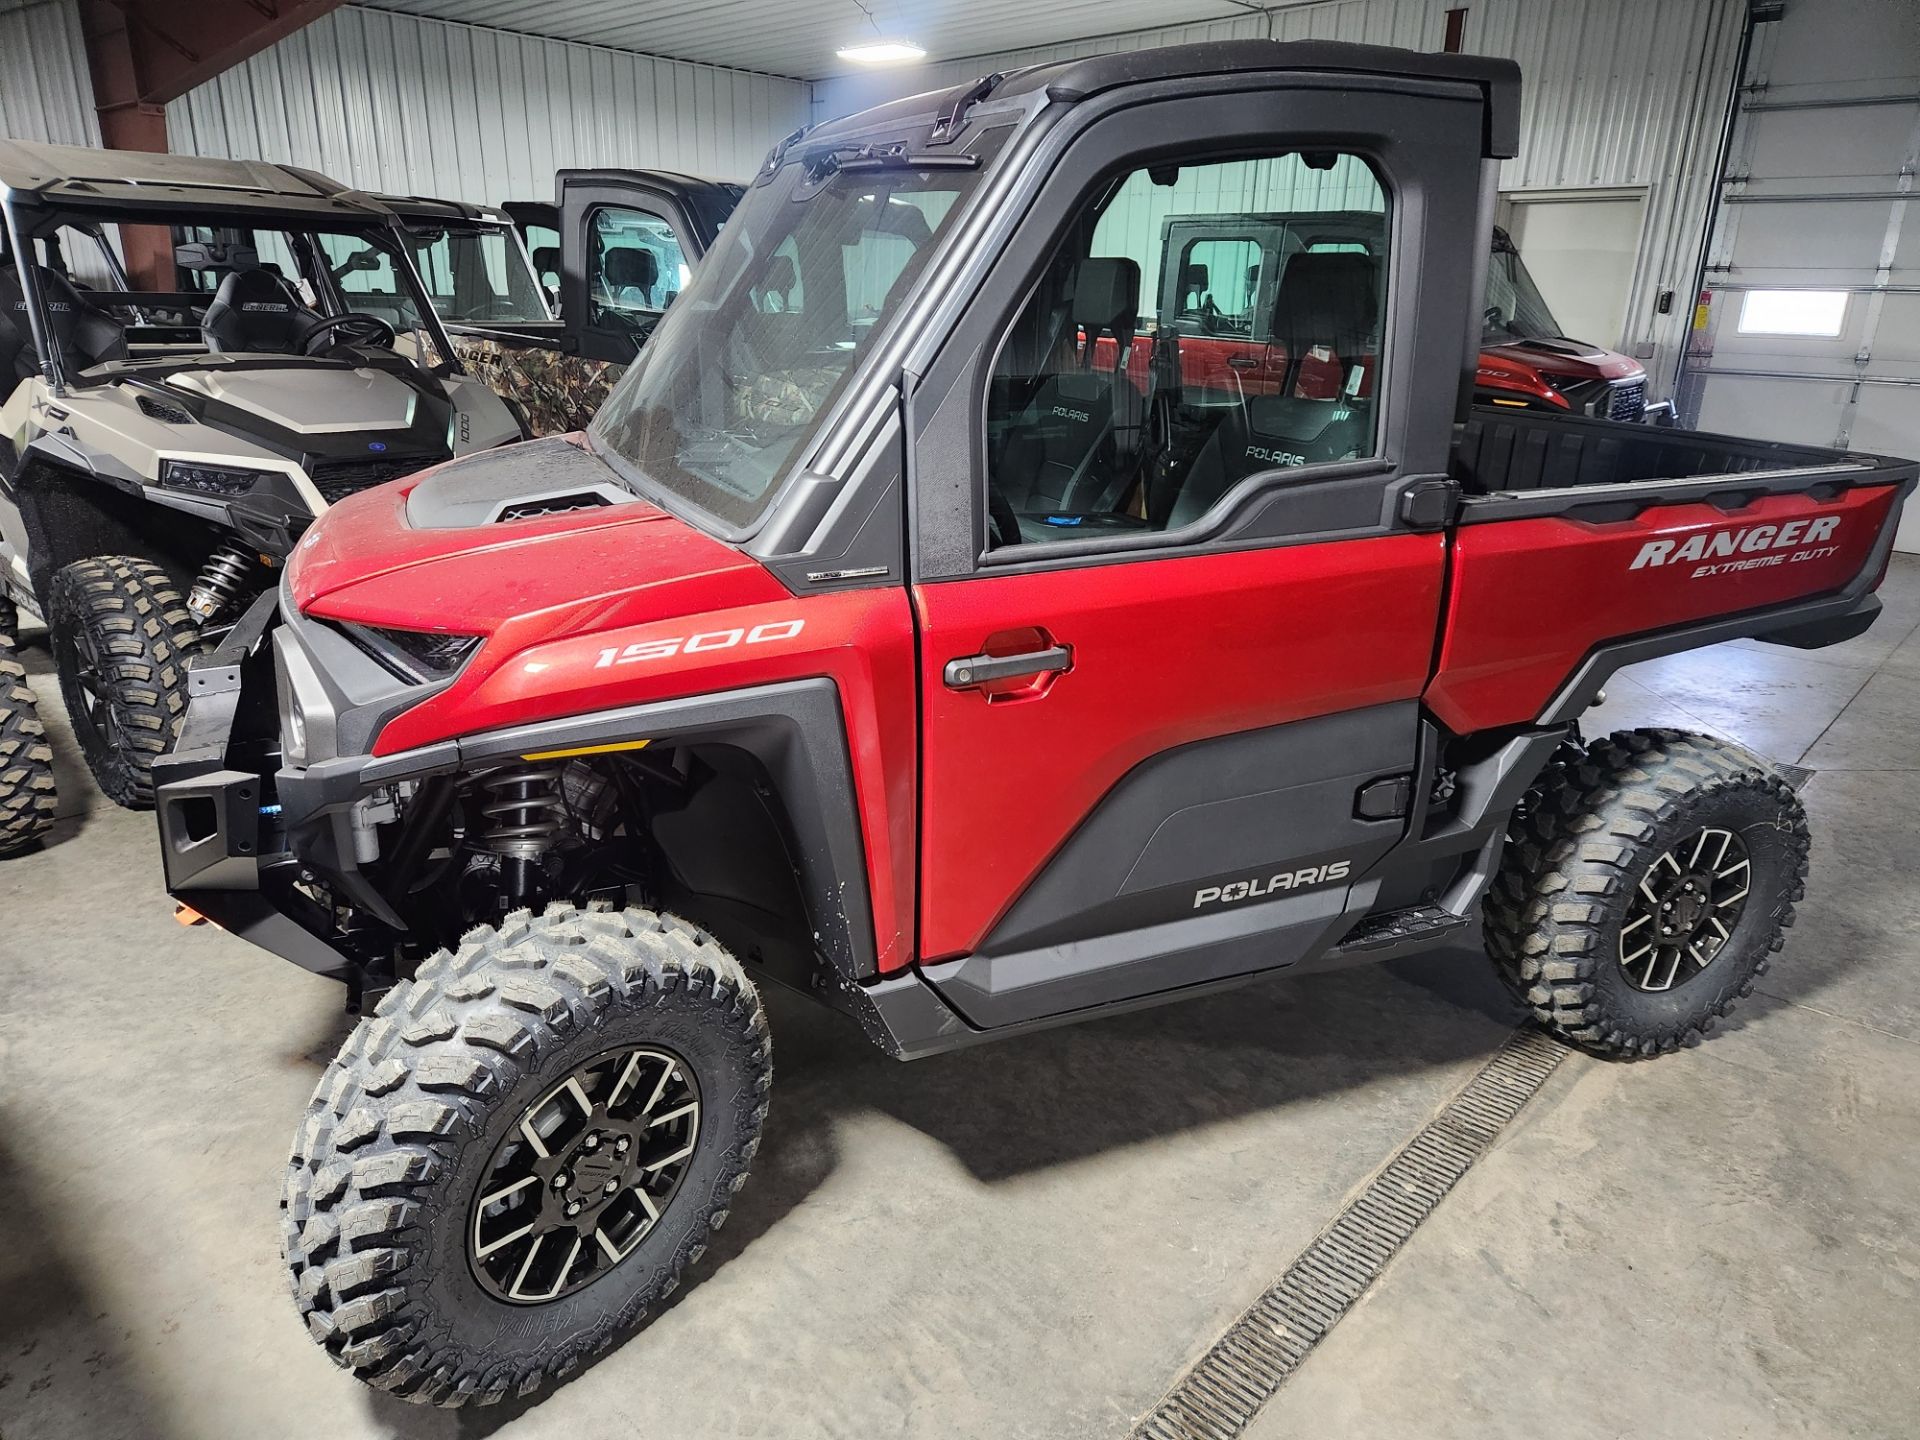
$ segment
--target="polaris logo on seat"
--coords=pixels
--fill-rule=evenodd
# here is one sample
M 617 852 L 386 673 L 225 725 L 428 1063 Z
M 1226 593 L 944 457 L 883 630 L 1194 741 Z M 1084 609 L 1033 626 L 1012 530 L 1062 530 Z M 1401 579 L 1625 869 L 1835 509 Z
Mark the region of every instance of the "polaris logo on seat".
M 1089 411 L 1074 409 L 1061 405 L 1055 405 L 1050 412 L 1053 416 L 1069 420 L 1078 423 L 1087 423 L 1092 418 Z
M 1273 466 L 1292 467 L 1303 466 L 1306 462 L 1304 456 L 1286 451 L 1259 446 L 1248 446 L 1243 454 L 1245 459 L 1261 461 Z
M 1814 519 L 1717 530 L 1689 536 L 1685 541 L 1657 540 L 1643 544 L 1628 568 L 1634 570 L 1743 556 L 1726 564 L 1701 564 L 1694 570 L 1694 577 L 1808 561 L 1832 554 L 1838 547 L 1824 544 L 1833 538 L 1842 521 L 1840 516 L 1827 516 Z M 1774 553 L 1795 550 L 1793 554 Z
M 1209 904 L 1230 904 L 1271 895 L 1280 891 L 1291 891 L 1346 878 L 1350 871 L 1350 860 L 1338 860 L 1324 865 L 1304 867 L 1290 872 L 1281 872 L 1257 878 L 1204 887 L 1196 892 L 1192 908 L 1197 909 Z

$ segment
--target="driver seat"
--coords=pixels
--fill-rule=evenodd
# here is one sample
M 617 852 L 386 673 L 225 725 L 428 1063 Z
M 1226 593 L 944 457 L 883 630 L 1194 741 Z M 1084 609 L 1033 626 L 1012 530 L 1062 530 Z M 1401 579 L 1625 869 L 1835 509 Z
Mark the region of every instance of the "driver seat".
M 213 352 L 255 352 L 299 354 L 323 317 L 303 304 L 286 280 L 264 267 L 232 272 L 223 281 L 204 314 L 201 327 L 207 348 Z
M 621 247 L 605 252 L 603 277 L 610 304 L 626 309 L 654 307 L 654 287 L 658 279 L 658 259 L 652 250 Z

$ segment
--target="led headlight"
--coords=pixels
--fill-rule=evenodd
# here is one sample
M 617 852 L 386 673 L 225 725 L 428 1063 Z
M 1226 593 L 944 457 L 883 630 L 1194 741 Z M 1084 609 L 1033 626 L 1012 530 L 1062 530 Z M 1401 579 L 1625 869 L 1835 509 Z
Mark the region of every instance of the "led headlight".
M 440 631 L 428 632 L 347 624 L 339 627 L 385 667 L 404 679 L 423 684 L 446 679 L 457 672 L 480 645 L 483 636 Z
M 277 473 L 273 472 L 169 459 L 161 461 L 160 482 L 163 487 L 221 496 L 235 496 L 248 493 L 259 479 Z

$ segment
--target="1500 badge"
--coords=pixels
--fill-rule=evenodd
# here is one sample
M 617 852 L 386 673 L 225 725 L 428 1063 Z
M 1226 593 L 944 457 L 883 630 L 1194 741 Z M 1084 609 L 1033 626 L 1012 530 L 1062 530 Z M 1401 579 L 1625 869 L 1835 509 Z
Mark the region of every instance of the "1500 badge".
M 761 623 L 750 628 L 733 628 L 659 640 L 636 642 L 623 647 L 611 647 L 600 650 L 592 668 L 607 668 L 615 665 L 667 659 L 679 654 L 695 654 L 728 649 L 739 646 L 767 643 L 794 639 L 803 631 L 804 619 Z
M 1212 903 L 1230 904 L 1270 895 L 1279 891 L 1289 891 L 1347 878 L 1351 862 L 1344 859 L 1317 866 L 1310 866 L 1256 878 L 1203 887 L 1195 895 L 1193 909 Z

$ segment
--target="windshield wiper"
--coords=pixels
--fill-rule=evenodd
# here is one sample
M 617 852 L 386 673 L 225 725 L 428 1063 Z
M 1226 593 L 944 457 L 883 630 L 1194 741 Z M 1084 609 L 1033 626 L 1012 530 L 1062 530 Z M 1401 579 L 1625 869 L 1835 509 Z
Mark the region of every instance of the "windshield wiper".
M 811 152 L 801 158 L 810 178 L 817 181 L 838 173 L 865 173 L 890 170 L 972 170 L 980 166 L 979 156 L 970 154 L 910 152 L 903 143 L 877 148 L 871 145 L 843 146 Z

